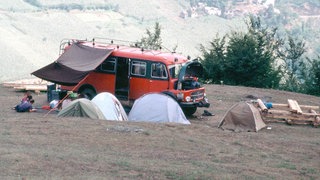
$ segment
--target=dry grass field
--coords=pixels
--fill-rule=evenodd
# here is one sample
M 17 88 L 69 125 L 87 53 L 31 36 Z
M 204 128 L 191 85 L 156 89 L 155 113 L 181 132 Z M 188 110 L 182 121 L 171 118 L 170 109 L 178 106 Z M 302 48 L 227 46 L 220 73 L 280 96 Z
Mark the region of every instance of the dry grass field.
M 21 98 L 23 93 L 10 88 L 0 87 L 0 101 L 2 105 L 0 123 L 0 179 L 319 179 L 320 171 L 320 129 L 307 125 L 288 125 L 284 123 L 270 123 L 266 124 L 272 129 L 263 129 L 257 133 L 253 132 L 245 132 L 237 133 L 218 129 L 217 126 L 224 113 L 235 103 L 246 99 L 249 95 L 263 99 L 267 98 L 276 103 L 285 103 L 289 98 L 297 100 L 299 104 L 312 105 L 320 105 L 320 98 L 306 95 L 273 90 L 228 86 L 206 85 L 207 94 L 212 105 L 208 110 L 216 116 L 201 116 L 203 109 L 199 109 L 194 116 L 189 118 L 191 125 L 120 122 L 87 119 L 83 118 L 57 118 L 55 113 L 46 115 L 46 111 L 40 111 L 33 113 L 17 113 L 11 109 Z M 46 93 L 38 95 L 33 94 L 37 106 L 46 105 Z

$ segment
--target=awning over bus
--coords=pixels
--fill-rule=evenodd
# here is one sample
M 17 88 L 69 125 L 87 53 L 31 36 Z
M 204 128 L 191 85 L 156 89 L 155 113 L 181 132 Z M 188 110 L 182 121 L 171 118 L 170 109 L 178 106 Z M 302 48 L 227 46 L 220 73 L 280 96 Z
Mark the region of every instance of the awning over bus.
M 59 84 L 64 85 L 75 85 L 79 83 L 87 74 L 94 70 L 112 53 L 113 49 L 102 49 L 86 46 L 80 43 L 73 43 L 71 47 L 64 52 L 56 61 L 30 74 L 32 74 L 42 79 Z

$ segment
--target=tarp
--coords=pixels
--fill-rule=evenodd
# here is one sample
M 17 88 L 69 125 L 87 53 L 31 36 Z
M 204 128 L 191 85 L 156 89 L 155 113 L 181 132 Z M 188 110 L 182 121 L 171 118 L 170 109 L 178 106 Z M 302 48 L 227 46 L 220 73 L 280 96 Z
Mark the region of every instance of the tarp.
M 79 83 L 88 73 L 94 70 L 111 54 L 113 50 L 109 49 L 103 49 L 95 48 L 84 45 L 80 43 L 73 43 L 70 48 L 69 48 L 54 62 L 32 73 L 30 73 L 42 79 L 59 84 L 64 85 L 75 85 Z
M 130 122 L 131 121 L 136 121 L 151 122 L 162 123 L 169 122 L 186 124 L 190 124 L 190 123 L 185 116 L 181 108 L 178 103 L 174 99 L 167 95 L 158 93 L 151 93 L 142 96 L 135 101 L 131 110 L 128 117 Z
M 103 92 L 98 94 L 91 100 L 91 101 L 98 106 L 104 115 L 104 117 L 108 120 L 125 121 L 129 120 L 128 119 L 127 115 L 123 107 L 119 101 L 113 94 L 107 92 Z
M 100 119 L 104 120 L 106 119 L 101 111 L 98 106 L 97 106 L 92 102 L 90 100 L 83 98 L 79 98 L 81 99 L 77 99 L 71 102 L 64 108 L 59 112 L 57 116 L 60 117 L 87 117 L 93 119 Z
M 259 111 L 253 104 L 246 102 L 239 102 L 231 107 L 227 112 L 220 122 L 218 126 L 220 128 L 234 131 L 238 132 L 245 131 L 249 131 L 256 132 L 265 127 L 266 127 L 266 125 L 262 119 Z

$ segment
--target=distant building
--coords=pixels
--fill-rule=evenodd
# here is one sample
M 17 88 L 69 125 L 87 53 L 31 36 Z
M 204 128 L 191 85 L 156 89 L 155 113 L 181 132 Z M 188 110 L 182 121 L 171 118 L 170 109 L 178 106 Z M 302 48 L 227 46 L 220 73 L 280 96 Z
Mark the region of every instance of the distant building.
M 204 7 L 204 10 L 206 14 L 210 15 L 214 15 L 221 16 L 222 12 L 221 10 L 215 7 Z

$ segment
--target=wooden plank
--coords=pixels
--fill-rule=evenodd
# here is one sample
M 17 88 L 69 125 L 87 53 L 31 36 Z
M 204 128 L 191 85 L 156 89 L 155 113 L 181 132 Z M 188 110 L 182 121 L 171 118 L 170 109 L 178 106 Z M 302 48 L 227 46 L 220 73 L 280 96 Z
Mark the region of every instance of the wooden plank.
M 288 99 L 288 104 L 291 112 L 296 113 L 298 113 L 298 107 L 297 109 L 296 104 L 292 99 Z
M 47 91 L 47 86 L 43 86 L 39 85 L 40 86 L 31 85 L 29 85 L 25 87 L 27 89 L 25 90 L 29 90 L 38 91 L 36 90 L 43 91 Z
M 295 105 L 291 99 L 286 100 L 288 101 L 288 106 L 289 104 L 290 111 L 296 113 L 297 112 L 295 108 Z
M 316 114 L 318 113 L 314 110 L 310 109 L 310 113 L 312 113 L 316 115 L 315 120 L 314 118 L 313 126 L 315 127 L 319 127 L 320 125 L 320 116 Z
M 48 82 L 44 80 L 37 78 L 33 78 L 31 79 L 24 79 L 20 80 L 12 81 L 3 82 L 2 85 L 6 87 L 14 87 L 26 85 L 46 85 Z
M 289 105 L 287 104 L 283 104 L 273 103 L 272 106 L 274 108 L 280 108 L 285 107 L 289 107 Z
M 263 120 L 264 122 L 269 123 L 276 123 L 280 122 L 284 123 L 285 121 L 285 119 L 277 119 L 266 117 L 264 115 Z
M 287 124 L 294 125 L 292 124 L 299 125 L 309 125 L 313 123 L 310 121 L 299 121 L 287 119 L 288 120 L 285 120 Z
M 318 106 L 304 105 L 300 105 L 301 108 L 305 109 L 309 109 L 310 111 L 310 109 L 315 110 L 320 110 L 320 107 Z
M 269 112 L 261 115 L 268 118 L 285 119 L 297 120 L 306 121 L 314 121 L 314 120 L 316 116 L 320 116 L 320 114 L 306 113 L 299 114 L 290 112 L 291 111 L 279 110 L 273 110 L 269 109 L 268 111 Z
M 302 111 L 297 101 L 295 100 L 293 100 L 293 104 L 294 103 L 297 110 L 298 115 L 299 114 L 302 114 Z
M 263 112 L 267 112 L 268 110 L 268 109 L 262 101 L 261 99 L 257 99 L 258 104 L 262 111 Z
M 47 91 L 47 86 L 45 85 L 23 85 L 19 86 L 13 87 L 14 89 L 23 90 L 39 91 Z
M 319 110 L 320 110 L 320 107 L 318 106 L 304 105 L 299 105 L 300 107 L 301 108 L 310 110 L 308 109 Z M 290 106 L 287 104 L 285 104 L 273 103 L 272 106 L 273 108 L 277 108 L 288 107 Z

